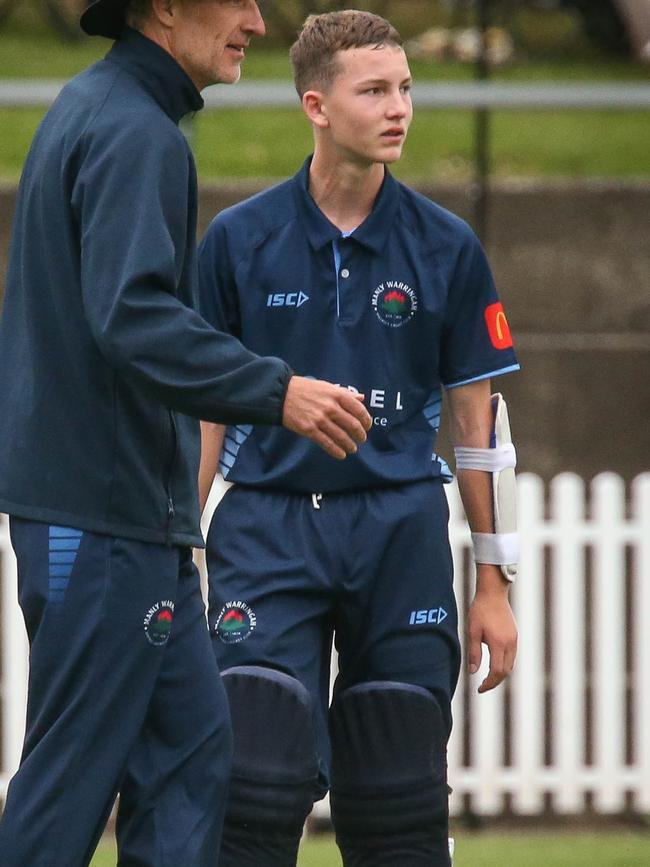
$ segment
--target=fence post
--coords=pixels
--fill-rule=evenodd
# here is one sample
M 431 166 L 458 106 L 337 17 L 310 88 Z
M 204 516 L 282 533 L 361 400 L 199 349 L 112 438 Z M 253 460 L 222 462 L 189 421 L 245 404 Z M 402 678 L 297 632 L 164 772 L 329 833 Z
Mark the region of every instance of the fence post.
M 634 642 L 632 663 L 633 673 L 633 759 L 639 775 L 639 781 L 636 787 L 635 808 L 640 813 L 650 813 L 650 600 L 650 473 L 645 473 L 636 478 L 632 486 L 632 518 L 634 522 L 637 548 L 634 564 L 634 593 L 632 614 Z
M 475 170 L 474 184 L 475 210 L 475 229 L 483 245 L 487 246 L 489 201 L 490 196 L 491 114 L 487 107 L 478 107 L 475 112 L 475 133 L 474 148 Z M 482 83 L 489 80 L 490 72 L 487 44 L 487 34 L 490 24 L 490 0 L 478 0 L 477 11 L 477 21 L 479 36 L 479 51 L 476 63 L 476 79 Z
M 579 813 L 584 807 L 584 788 L 580 782 L 580 772 L 584 765 L 585 755 L 585 590 L 584 580 L 585 556 L 581 535 L 585 521 L 585 485 L 576 474 L 566 473 L 555 478 L 551 484 L 551 513 L 552 525 L 557 531 L 552 557 L 551 590 L 552 634 L 552 722 L 554 734 L 552 764 L 558 770 L 554 796 L 554 805 L 559 813 Z
M 521 580 L 515 583 L 512 593 L 521 638 L 516 668 L 512 676 L 513 700 L 513 759 L 516 775 L 516 785 L 513 795 L 513 806 L 516 812 L 526 815 L 539 813 L 543 808 L 543 792 L 540 777 L 543 765 L 544 654 L 543 612 L 544 608 L 544 538 L 542 532 L 544 521 L 544 487 L 541 479 L 531 474 L 522 474 L 518 477 L 519 519 L 521 536 L 525 540 L 520 561 Z
M 625 787 L 620 777 L 625 759 L 625 550 L 623 532 L 625 513 L 625 490 L 623 480 L 611 473 L 604 473 L 595 478 L 592 485 L 592 512 L 595 534 L 594 543 L 592 648 L 592 681 L 594 700 L 594 760 L 596 775 L 594 805 L 599 812 L 614 813 L 623 810 L 625 803 Z
M 17 570 L 15 558 L 10 544 L 8 518 L 0 513 L 0 555 L 1 571 L 0 575 L 1 623 L 2 682 L 1 687 L 2 719 L 2 740 L 0 758 L 0 795 L 4 797 L 9 779 L 18 768 L 25 725 L 25 716 L 27 696 L 28 661 L 28 648 L 22 615 L 17 600 Z

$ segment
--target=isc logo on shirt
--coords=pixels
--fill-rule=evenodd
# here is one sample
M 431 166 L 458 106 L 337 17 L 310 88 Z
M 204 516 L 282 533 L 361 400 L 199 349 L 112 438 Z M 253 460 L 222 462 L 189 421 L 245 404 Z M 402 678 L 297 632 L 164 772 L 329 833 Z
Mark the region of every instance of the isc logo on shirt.
M 443 607 L 426 610 L 411 611 L 409 619 L 409 625 L 422 625 L 427 623 L 432 624 L 439 624 L 447 618 L 448 614 Z
M 280 293 L 272 293 L 268 295 L 266 307 L 294 307 L 298 308 L 308 301 L 310 297 L 301 291 L 300 292 Z

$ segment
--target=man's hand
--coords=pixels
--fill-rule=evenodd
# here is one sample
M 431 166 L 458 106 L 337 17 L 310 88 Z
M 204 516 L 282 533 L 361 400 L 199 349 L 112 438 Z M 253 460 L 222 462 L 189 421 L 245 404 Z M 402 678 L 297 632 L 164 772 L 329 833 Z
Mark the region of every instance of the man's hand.
M 468 615 L 469 659 L 469 670 L 472 675 L 479 669 L 482 657 L 482 643 L 486 644 L 489 650 L 490 666 L 488 674 L 478 689 L 478 693 L 484 693 L 498 686 L 513 670 L 517 651 L 517 627 L 508 597 L 508 587 L 498 568 L 490 565 L 478 564 L 477 590 Z
M 332 457 L 341 460 L 357 451 L 357 445 L 364 442 L 373 421 L 363 404 L 363 395 L 355 394 L 346 389 L 324 381 L 293 376 L 290 380 L 285 399 L 283 410 L 283 425 L 290 430 L 306 437 L 321 447 Z

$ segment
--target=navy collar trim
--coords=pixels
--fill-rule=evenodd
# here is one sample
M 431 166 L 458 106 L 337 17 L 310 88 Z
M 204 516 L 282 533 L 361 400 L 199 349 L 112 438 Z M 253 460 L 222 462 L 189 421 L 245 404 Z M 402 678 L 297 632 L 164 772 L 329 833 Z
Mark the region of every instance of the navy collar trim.
M 379 255 L 385 247 L 399 208 L 399 186 L 386 167 L 384 179 L 371 213 L 350 237 Z M 294 177 L 293 189 L 296 201 L 308 239 L 313 248 L 317 250 L 342 236 L 340 229 L 330 222 L 316 204 L 309 191 L 309 173 L 312 159 L 311 155 L 306 160 L 301 169 Z
M 173 57 L 161 47 L 137 31 L 126 27 L 120 39 L 116 41 L 106 57 L 108 61 L 115 63 L 138 79 L 158 103 L 166 114 L 177 124 L 188 113 L 200 110 L 204 104 L 202 97 L 189 77 Z

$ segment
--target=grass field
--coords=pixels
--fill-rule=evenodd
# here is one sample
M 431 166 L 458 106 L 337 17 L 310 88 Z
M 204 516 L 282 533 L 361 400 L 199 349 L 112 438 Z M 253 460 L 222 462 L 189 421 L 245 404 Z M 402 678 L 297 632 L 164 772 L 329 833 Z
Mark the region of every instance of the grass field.
M 492 833 L 470 834 L 459 832 L 456 836 L 456 853 L 454 867 L 545 867 L 647 867 L 650 863 L 650 835 L 620 832 L 616 833 Z M 303 842 L 298 863 L 300 867 L 340 867 L 341 863 L 336 847 L 330 837 L 316 837 Z M 92 862 L 92 867 L 115 867 L 114 847 L 105 843 Z
M 613 117 L 606 112 L 563 113 L 497 112 L 492 118 L 494 173 L 496 177 L 562 176 L 567 177 L 650 177 L 650 113 L 637 112 Z M 296 170 L 311 147 L 311 132 L 299 111 L 242 111 L 226 110 L 197 118 L 194 145 L 199 171 L 203 178 L 236 177 L 282 177 Z M 417 111 L 402 160 L 394 172 L 402 178 L 424 178 L 454 181 L 469 178 L 473 165 L 473 116 L 463 111 L 427 111 Z M 237 148 L 229 146 L 230 142 L 238 142 Z
M 622 114 L 591 112 L 495 112 L 492 119 L 493 174 L 496 178 L 527 177 L 577 178 L 604 177 L 629 179 L 650 177 L 650 112 L 629 112 Z M 195 123 L 193 142 L 200 176 L 204 180 L 253 177 L 270 179 L 284 177 L 296 171 L 311 148 L 311 133 L 300 112 L 289 110 L 228 110 L 199 115 Z M 403 179 L 465 180 L 472 174 L 473 116 L 466 111 L 426 111 L 416 113 L 403 159 L 395 171 Z M 31 140 L 42 115 L 40 110 L 8 109 L 0 111 L 0 178 L 13 181 L 18 177 Z
M 104 55 L 112 44 L 103 38 L 85 39 L 72 43 L 64 43 L 52 38 L 47 32 L 9 29 L 1 34 L 0 78 L 18 79 L 33 78 L 67 79 Z M 522 59 L 492 72 L 495 80 L 523 81 L 528 80 L 614 80 L 618 81 L 650 80 L 650 67 L 608 58 L 595 61 L 569 55 L 563 58 L 543 59 L 534 62 Z M 258 42 L 249 51 L 244 65 L 245 77 L 253 79 L 285 79 L 291 76 L 287 50 L 269 49 Z M 417 80 L 470 80 L 474 73 L 472 65 L 450 62 L 411 60 L 411 68 Z

